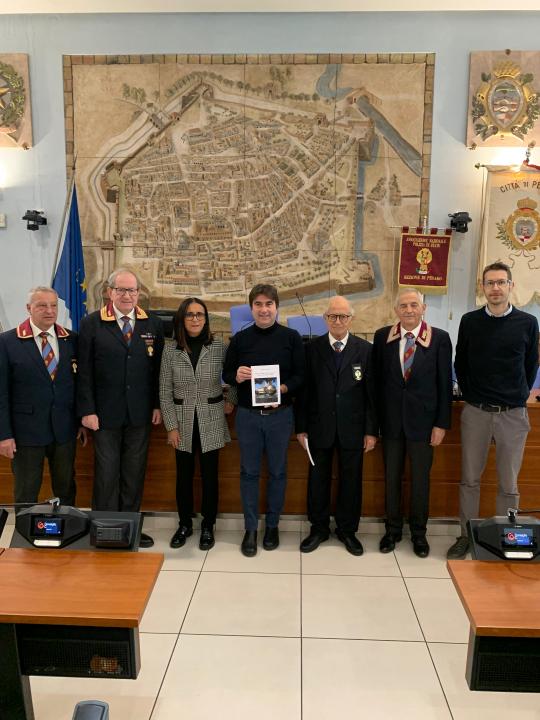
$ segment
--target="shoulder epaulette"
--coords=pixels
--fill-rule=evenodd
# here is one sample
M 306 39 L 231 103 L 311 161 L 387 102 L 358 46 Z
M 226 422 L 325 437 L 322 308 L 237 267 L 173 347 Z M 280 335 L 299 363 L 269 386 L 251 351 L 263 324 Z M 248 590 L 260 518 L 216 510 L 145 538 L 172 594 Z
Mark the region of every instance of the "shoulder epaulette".
M 20 339 L 34 338 L 33 333 L 30 323 L 30 319 L 28 318 L 16 328 L 17 337 Z
M 430 346 L 432 339 L 432 327 L 424 321 L 422 321 L 416 341 L 418 344 L 426 348 Z M 401 339 L 401 325 L 399 322 L 391 327 L 387 339 L 387 343 Z
M 113 303 L 111 302 L 102 307 L 100 311 L 100 319 L 103 321 L 116 321 L 116 316 L 114 312 Z M 136 319 L 148 319 L 148 316 L 144 310 L 138 306 L 135 306 L 135 313 Z
M 390 328 L 386 343 L 387 342 L 388 343 L 392 342 L 401 338 L 401 330 L 400 323 L 398 322 Z

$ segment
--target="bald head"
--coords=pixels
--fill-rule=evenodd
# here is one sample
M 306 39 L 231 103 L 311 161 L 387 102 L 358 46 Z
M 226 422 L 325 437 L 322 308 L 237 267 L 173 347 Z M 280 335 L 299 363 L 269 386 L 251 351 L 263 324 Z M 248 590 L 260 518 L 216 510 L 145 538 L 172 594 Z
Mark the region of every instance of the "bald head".
M 339 296 L 335 296 L 330 299 L 324 316 L 328 329 L 331 335 L 338 340 L 343 339 L 349 331 L 354 311 L 350 303 L 345 297 Z

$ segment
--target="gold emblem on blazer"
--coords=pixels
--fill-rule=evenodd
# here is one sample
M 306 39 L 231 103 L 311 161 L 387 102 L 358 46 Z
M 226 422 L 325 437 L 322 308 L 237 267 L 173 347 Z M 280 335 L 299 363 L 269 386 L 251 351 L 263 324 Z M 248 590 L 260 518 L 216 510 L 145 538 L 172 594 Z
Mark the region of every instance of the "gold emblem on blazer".
M 352 366 L 353 379 L 358 382 L 362 379 L 363 375 L 362 369 L 361 365 L 357 364 Z
M 155 336 L 150 333 L 145 333 L 140 335 L 141 339 L 143 340 L 145 344 L 148 357 L 152 358 L 154 354 L 154 348 Z

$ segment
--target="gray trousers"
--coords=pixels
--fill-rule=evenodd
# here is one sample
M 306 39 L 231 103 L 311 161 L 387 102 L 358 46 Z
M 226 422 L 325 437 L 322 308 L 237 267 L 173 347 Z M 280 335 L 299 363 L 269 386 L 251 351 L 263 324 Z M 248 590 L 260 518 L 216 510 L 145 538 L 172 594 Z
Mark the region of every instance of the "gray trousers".
M 519 508 L 519 494 L 517 479 L 521 466 L 526 439 L 530 426 L 526 407 L 513 409 L 500 413 L 490 413 L 465 403 L 461 417 L 461 426 L 462 470 L 460 488 L 460 518 L 462 534 L 466 535 L 466 524 L 469 519 L 477 518 L 479 514 L 480 488 L 480 480 L 486 464 L 491 441 L 495 440 L 498 486 L 496 504 L 496 515 L 506 515 L 509 507 Z

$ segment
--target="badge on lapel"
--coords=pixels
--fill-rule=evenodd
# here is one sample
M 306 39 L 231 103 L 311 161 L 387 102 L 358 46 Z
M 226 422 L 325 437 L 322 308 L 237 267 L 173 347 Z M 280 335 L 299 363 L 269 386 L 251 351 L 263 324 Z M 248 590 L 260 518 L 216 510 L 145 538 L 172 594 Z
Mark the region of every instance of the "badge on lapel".
M 143 340 L 145 344 L 148 357 L 152 358 L 154 353 L 154 348 L 155 336 L 150 333 L 145 333 L 140 335 L 141 339 Z
M 356 365 L 352 365 L 352 369 L 353 379 L 358 382 L 362 379 L 363 375 L 362 370 L 362 366 L 358 364 L 354 364 Z
M 71 360 L 71 366 L 72 372 L 73 374 L 77 374 L 78 368 L 77 359 L 74 357 L 72 357 Z

